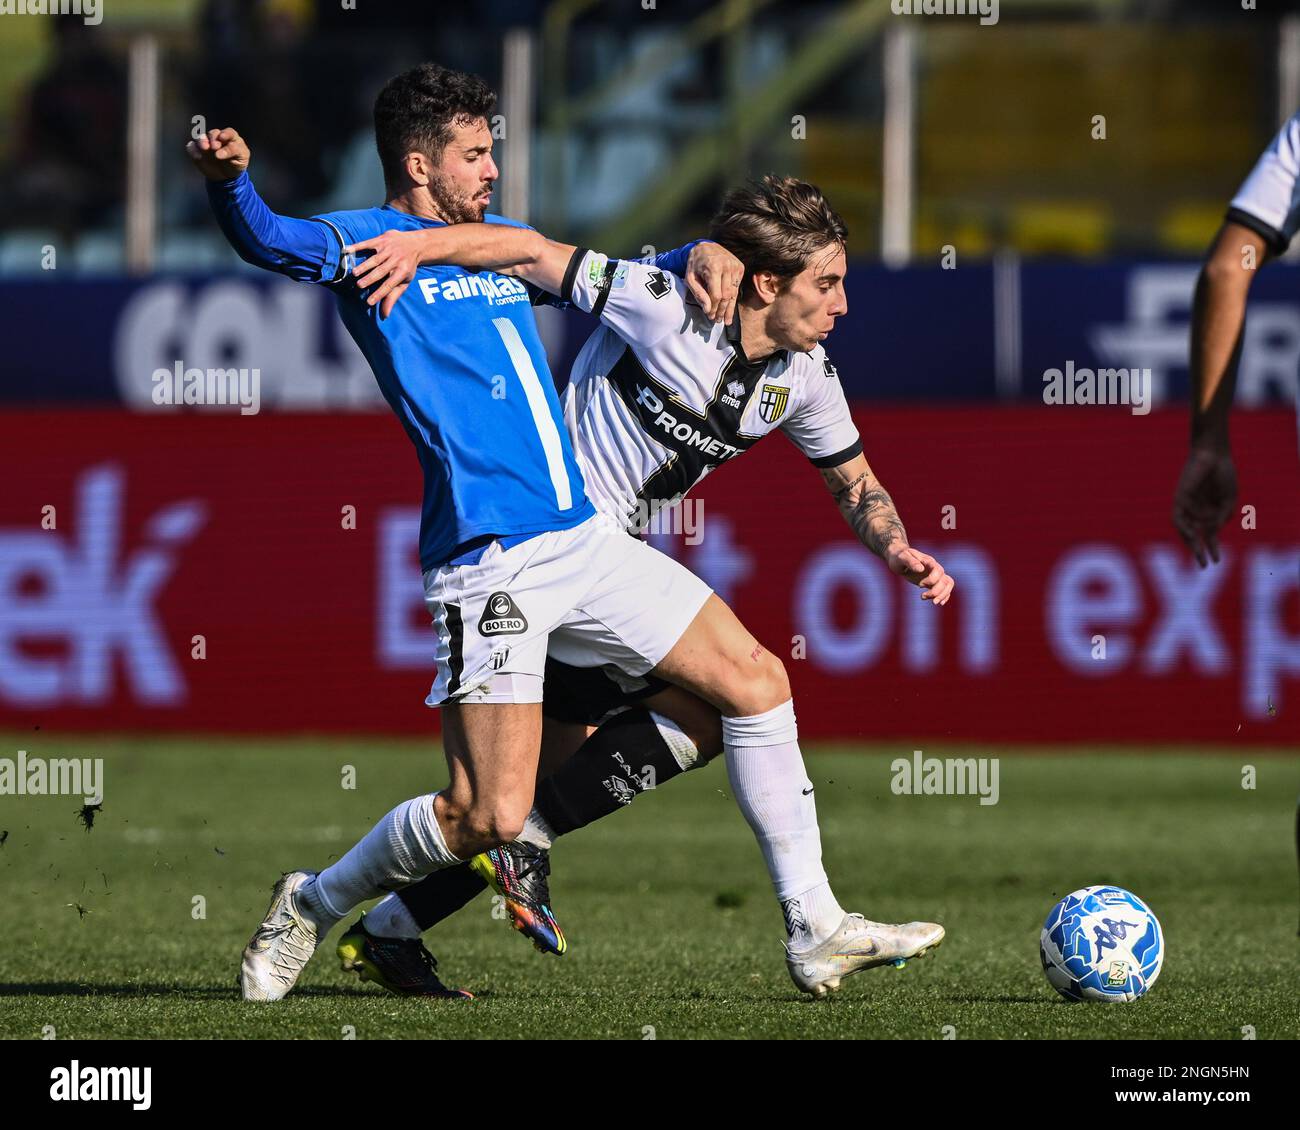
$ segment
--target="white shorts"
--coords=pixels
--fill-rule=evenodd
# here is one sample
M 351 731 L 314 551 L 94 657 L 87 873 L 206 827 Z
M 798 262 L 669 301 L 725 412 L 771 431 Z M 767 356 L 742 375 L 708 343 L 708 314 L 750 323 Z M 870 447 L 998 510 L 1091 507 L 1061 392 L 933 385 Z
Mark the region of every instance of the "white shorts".
M 540 702 L 547 654 L 576 667 L 612 665 L 632 676 L 646 675 L 672 649 L 711 594 L 711 589 L 680 563 L 597 517 L 571 529 L 544 533 L 505 550 L 494 541 L 475 565 L 447 565 L 424 573 L 425 600 L 437 630 L 436 678 L 425 704 L 432 706 L 469 695 L 480 701 Z

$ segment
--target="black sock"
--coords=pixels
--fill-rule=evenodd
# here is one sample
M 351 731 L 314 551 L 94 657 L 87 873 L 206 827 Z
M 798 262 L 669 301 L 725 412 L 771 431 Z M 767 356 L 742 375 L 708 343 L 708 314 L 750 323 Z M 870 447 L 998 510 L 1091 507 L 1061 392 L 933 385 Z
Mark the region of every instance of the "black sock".
M 467 862 L 431 873 L 418 883 L 402 889 L 397 893 L 423 932 L 461 908 L 486 888 L 486 884 L 470 867 Z
M 534 807 L 558 837 L 621 809 L 647 788 L 656 787 L 682 772 L 648 710 L 635 708 L 618 713 L 601 725 L 557 771 L 537 786 Z

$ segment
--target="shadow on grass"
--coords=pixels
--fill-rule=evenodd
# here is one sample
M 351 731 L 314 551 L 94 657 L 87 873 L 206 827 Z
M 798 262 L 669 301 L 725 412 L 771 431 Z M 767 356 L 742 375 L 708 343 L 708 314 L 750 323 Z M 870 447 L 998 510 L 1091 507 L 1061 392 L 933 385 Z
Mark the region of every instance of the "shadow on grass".
M 0 983 L 0 999 L 8 997 L 94 997 L 135 998 L 164 997 L 195 1000 L 239 1000 L 238 987 L 208 985 L 190 986 L 141 983 L 131 984 L 101 984 L 64 982 Z M 335 988 L 311 986 L 294 990 L 293 997 L 356 999 L 380 995 L 375 991 L 357 987 Z

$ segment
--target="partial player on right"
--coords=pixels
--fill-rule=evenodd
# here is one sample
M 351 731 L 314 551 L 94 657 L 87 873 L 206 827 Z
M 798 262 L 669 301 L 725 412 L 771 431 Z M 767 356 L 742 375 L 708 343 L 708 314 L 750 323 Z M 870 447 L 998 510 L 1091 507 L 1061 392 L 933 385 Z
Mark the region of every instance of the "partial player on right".
M 1284 125 L 1233 198 L 1198 279 L 1192 315 L 1190 352 L 1191 394 L 1190 450 L 1176 489 L 1173 520 L 1179 534 L 1202 568 L 1220 560 L 1218 532 L 1236 510 L 1237 477 L 1229 440 L 1229 420 L 1235 392 L 1249 292 L 1259 267 L 1286 251 L 1300 226 L 1300 116 L 1299 112 Z M 1300 860 L 1300 802 L 1296 818 L 1296 853 Z M 1300 392 L 1297 388 L 1297 409 L 1300 414 Z

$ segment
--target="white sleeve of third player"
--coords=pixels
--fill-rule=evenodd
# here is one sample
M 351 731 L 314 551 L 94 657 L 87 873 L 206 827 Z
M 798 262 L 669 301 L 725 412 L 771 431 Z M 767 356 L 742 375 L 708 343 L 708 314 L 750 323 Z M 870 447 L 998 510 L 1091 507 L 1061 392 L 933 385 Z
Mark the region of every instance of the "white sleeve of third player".
M 577 247 L 568 265 L 561 288 L 560 298 L 569 301 L 582 310 L 593 314 L 631 345 L 650 347 L 669 334 L 682 332 L 693 321 L 686 305 L 684 282 L 653 265 L 631 260 L 610 259 L 601 253 Z
M 1300 224 L 1300 113 L 1286 123 L 1262 156 L 1230 204 L 1228 218 L 1249 228 L 1265 238 L 1277 254 L 1287 249 Z
M 819 345 L 809 356 L 803 396 L 794 413 L 781 425 L 781 429 L 810 460 L 818 468 L 827 468 L 837 466 L 857 456 L 863 449 L 859 434 L 853 420 L 835 367 Z

